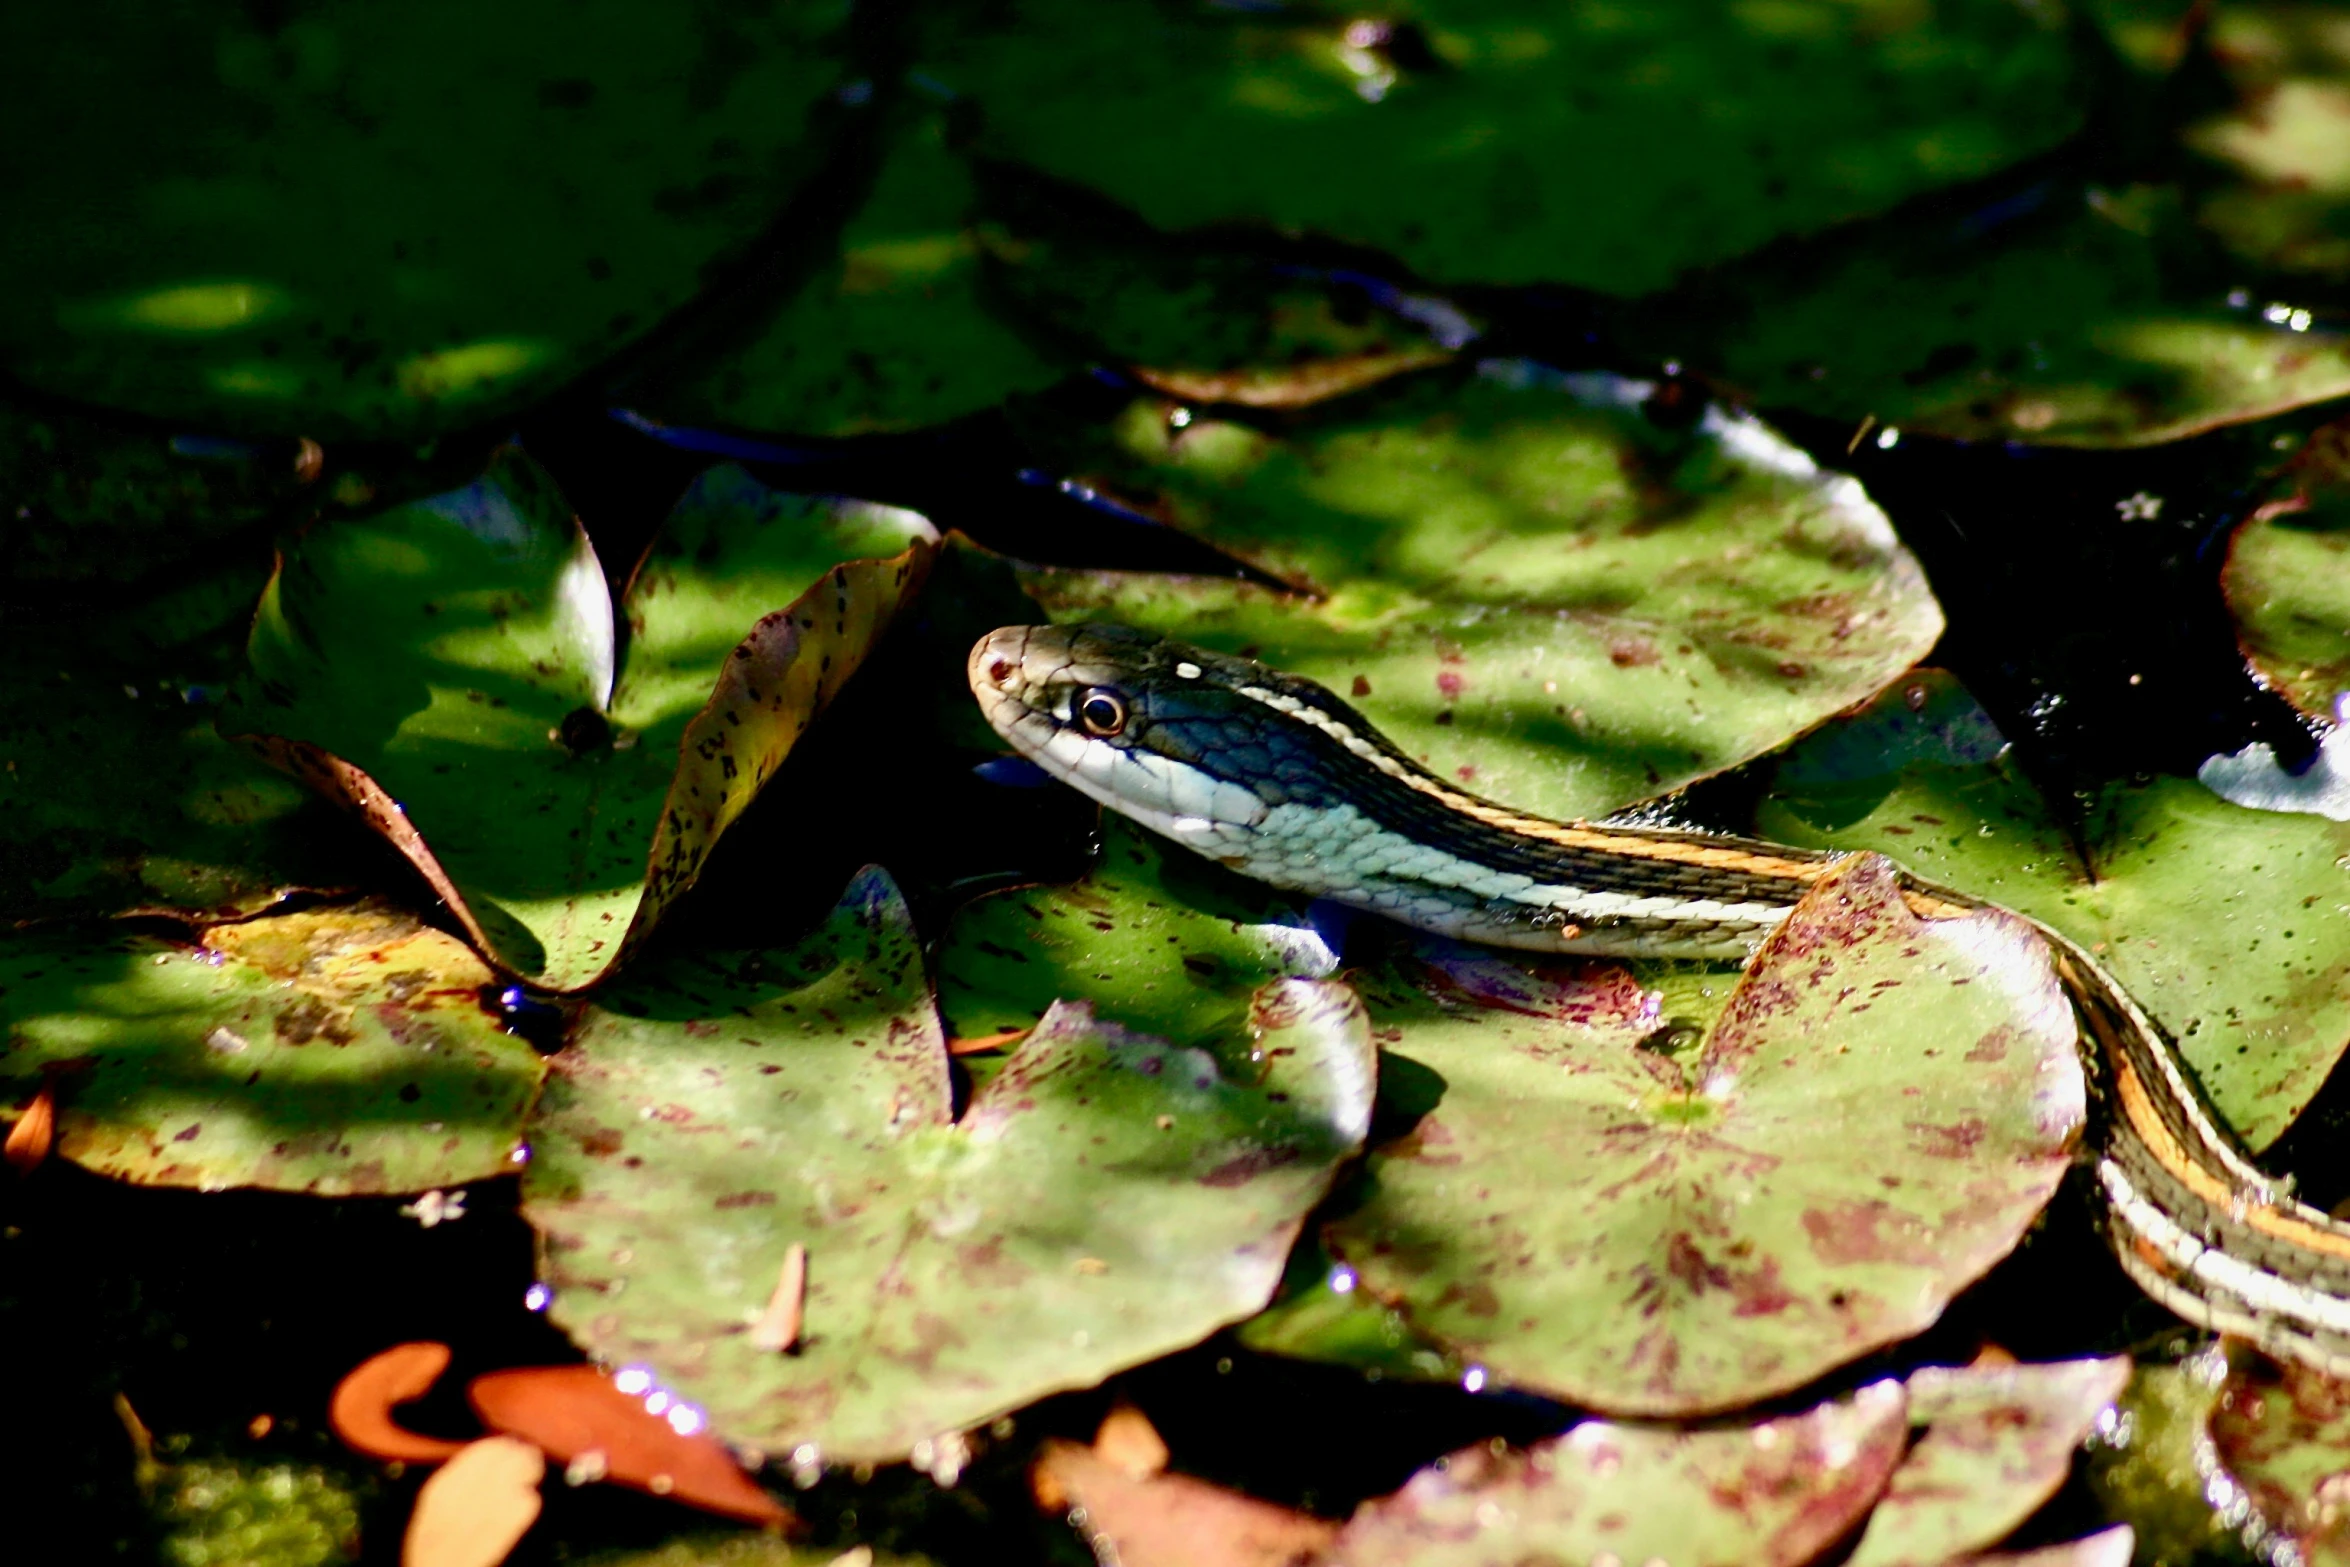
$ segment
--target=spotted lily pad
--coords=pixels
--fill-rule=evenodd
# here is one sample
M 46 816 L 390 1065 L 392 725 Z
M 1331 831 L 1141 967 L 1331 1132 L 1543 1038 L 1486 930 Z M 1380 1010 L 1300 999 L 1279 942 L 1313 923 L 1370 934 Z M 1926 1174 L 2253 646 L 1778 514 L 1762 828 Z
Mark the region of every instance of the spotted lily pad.
M 1843 1400 L 1750 1426 L 1681 1430 L 1586 1421 L 1559 1437 L 1517 1452 L 1471 1447 L 1414 1476 L 1400 1492 L 1365 1505 L 1341 1531 L 1327 1558 L 1333 1567 L 1506 1567 L 1534 1561 L 1669 1561 L 1675 1567 L 1804 1567 L 1867 1514 L 1901 1458 L 1905 1431 L 1903 1391 L 1897 1382 L 1872 1383 Z
M 1020 0 L 935 38 L 922 70 L 976 104 L 982 150 L 1107 194 L 1164 230 L 1242 223 L 1313 233 L 1390 253 L 1421 275 L 1457 282 L 1558 283 L 1633 295 L 1777 237 L 1884 210 L 1913 193 L 1981 175 L 2060 142 L 2080 121 L 2070 44 L 2056 15 L 1970 0 L 1921 9 L 1812 3 L 1733 7 L 1702 1 L 1568 10 L 1501 0 L 1425 0 L 1375 13 L 1165 5 L 1151 0 Z
M 2039 1365 L 1980 1365 L 1957 1369 L 1925 1367 L 1908 1378 L 1910 1422 L 1924 1428 L 1879 1501 L 1859 1543 L 1847 1559 L 1851 1567 L 1932 1567 L 2001 1541 L 2054 1494 L 2069 1473 L 2074 1452 L 2110 1409 L 2130 1377 L 2130 1361 L 2118 1358 Z
M 1885 685 L 1930 648 L 1943 622 L 1916 564 L 1853 480 L 1824 473 L 1758 423 L 1712 411 L 1666 428 L 1638 411 L 1643 386 L 1606 377 L 1560 377 L 1509 362 L 1467 378 L 1441 373 L 1410 377 L 1322 409 L 1283 435 L 1139 401 L 1106 430 L 1069 433 L 1064 470 L 1137 501 L 1302 590 L 1288 594 L 1226 579 L 1026 569 L 1021 584 L 1057 621 L 1119 620 L 1225 651 L 1246 651 L 1338 690 L 1414 757 L 1492 797 L 1556 818 L 1597 815 L 1760 753 Z
M 2108 784 L 2088 804 L 2080 848 L 2002 751 L 1996 730 L 1952 678 L 1929 670 L 1789 750 L 1755 817 L 1758 832 L 1783 842 L 1882 851 L 1921 876 L 2030 915 L 2085 946 L 2171 1035 L 2224 1120 L 2256 1151 L 2277 1139 L 2321 1085 L 2350 1038 L 2350 938 L 2336 907 L 2350 898 L 2350 823 L 2234 805 L 2194 780 L 2160 776 Z
M 2314 1565 L 2350 1562 L 2350 1466 L 2350 1383 L 2301 1366 L 2250 1358 L 2233 1369 L 2209 1415 L 2208 1428 L 2217 1459 L 2270 1532 L 2299 1553 L 2297 1559 Z
M 2264 680 L 2306 714 L 2329 724 L 2337 720 L 2339 699 L 2350 690 L 2350 422 L 2336 422 L 2315 433 L 2288 470 L 2280 497 L 2238 526 L 2231 540 L 2222 582 L 2245 655 Z
M 1289 979 L 1259 990 L 1250 1022 L 1263 1058 L 1209 1055 L 1098 1020 L 1082 1005 L 1056 1006 L 958 1116 L 952 1108 L 947 1056 L 908 914 L 885 874 L 870 870 L 853 883 L 829 922 L 794 951 L 682 958 L 636 971 L 586 1014 L 539 1113 L 524 1194 L 559 1320 L 598 1359 L 636 1364 L 730 1439 L 775 1453 L 809 1447 L 829 1458 L 890 1460 L 1018 1406 L 1185 1345 L 1264 1304 L 1300 1224 L 1367 1127 L 1372 1065 L 1360 1004 L 1343 985 Z M 807 1248 L 797 1353 L 759 1347 L 752 1330 L 769 1310 L 793 1245 Z
M 629 627 L 625 665 L 601 566 L 551 480 L 510 447 L 474 485 L 377 514 L 317 526 L 289 552 L 263 600 L 250 643 L 251 679 L 224 725 L 252 735 L 273 759 L 353 807 L 415 864 L 494 962 L 549 989 L 574 990 L 596 982 L 692 882 L 707 852 L 869 650 L 927 567 L 933 531 L 920 516 L 891 508 L 770 492 L 733 467 L 711 470 L 688 493 L 640 565 L 621 608 Z
M 1825 877 L 1765 944 L 1704 1039 L 1690 1046 L 1660 1001 L 1616 964 L 1541 962 L 1422 942 L 1365 988 L 1385 1054 L 1413 1066 L 1434 1100 L 1405 1136 L 1371 1151 L 1365 1200 L 1327 1225 L 1324 1238 L 1375 1295 L 1500 1380 L 1610 1413 L 1685 1416 L 1727 1409 L 1781 1392 L 1929 1325 L 1953 1296 L 2008 1252 L 2057 1187 L 2086 1110 L 2071 1017 L 2039 940 L 2020 922 L 1994 912 L 1927 924 L 1909 912 L 1883 859 L 1858 858 Z
M 44 928 L 0 936 L 0 1007 L 9 1041 L 0 1051 L 0 1100 L 20 1105 L 46 1080 L 58 1095 L 57 1149 L 64 1157 L 104 1174 L 144 1184 L 207 1188 L 254 1186 L 327 1195 L 374 1195 L 442 1187 L 511 1173 L 524 1113 L 539 1087 L 543 1059 L 526 1043 L 505 1033 L 482 1002 L 491 974 L 461 943 L 388 908 L 357 904 L 214 927 L 195 945 L 121 931 Z
M 24 380 L 74 398 L 249 432 L 408 435 L 484 420 L 569 381 L 688 300 L 769 224 L 826 151 L 814 111 L 841 74 L 846 5 L 755 4 L 649 20 L 628 0 L 533 0 L 487 12 L 440 0 L 389 10 L 324 8 L 283 15 L 212 3 L 157 12 L 112 0 L 69 10 L 11 10 L 0 33 L 0 58 L 14 66 L 0 100 L 0 139 L 48 149 L 11 180 L 11 245 L 0 268 L 0 357 Z M 49 71 L 60 60 L 92 61 L 89 70 Z

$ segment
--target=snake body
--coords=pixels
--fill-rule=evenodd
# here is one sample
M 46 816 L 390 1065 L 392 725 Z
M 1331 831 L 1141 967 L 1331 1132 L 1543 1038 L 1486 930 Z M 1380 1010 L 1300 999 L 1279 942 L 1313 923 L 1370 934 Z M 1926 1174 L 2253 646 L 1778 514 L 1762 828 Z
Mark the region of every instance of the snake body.
M 1007 627 L 979 640 L 968 661 L 970 684 L 991 725 L 1017 751 L 1060 780 L 1183 846 L 1264 883 L 1365 909 L 1419 929 L 1479 943 L 1572 954 L 1746 959 L 1840 855 L 1675 828 L 1548 821 L 1466 792 L 1419 765 L 1325 687 L 1253 662 L 1110 625 Z M 2165 1033 L 2091 955 L 2060 933 L 2026 919 L 2045 939 L 2080 1024 L 2083 1055 L 2102 1103 L 2094 1156 L 2103 1230 L 2121 1267 L 2149 1294 L 2182 1317 L 2337 1375 L 2350 1375 L 2350 1225 L 2293 1199 L 2222 1131 Z M 1996 906 L 1902 874 L 1903 898 L 1922 919 L 1949 918 Z

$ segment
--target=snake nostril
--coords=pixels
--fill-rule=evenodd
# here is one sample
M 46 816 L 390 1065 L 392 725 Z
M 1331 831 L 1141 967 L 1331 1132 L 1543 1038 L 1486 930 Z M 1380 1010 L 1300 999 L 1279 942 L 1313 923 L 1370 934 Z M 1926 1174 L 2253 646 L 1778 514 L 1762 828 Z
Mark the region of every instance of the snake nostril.
M 997 658 L 990 663 L 988 671 L 989 677 L 999 685 L 1007 683 L 1013 671 L 1011 662 L 1002 658 Z

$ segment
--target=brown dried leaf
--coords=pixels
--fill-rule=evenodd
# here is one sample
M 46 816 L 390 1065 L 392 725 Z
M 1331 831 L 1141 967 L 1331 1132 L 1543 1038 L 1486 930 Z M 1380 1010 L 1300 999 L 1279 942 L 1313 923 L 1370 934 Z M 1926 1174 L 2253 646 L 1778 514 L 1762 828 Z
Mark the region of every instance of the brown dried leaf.
M 595 1366 L 520 1367 L 475 1378 L 468 1399 L 486 1427 L 526 1438 L 566 1465 L 589 1452 L 603 1455 L 603 1478 L 746 1522 L 774 1526 L 792 1526 L 794 1516 L 747 1475 L 723 1445 L 705 1433 L 683 1434 L 662 1416 L 648 1411 L 646 1400 L 622 1392 Z
M 424 1395 L 445 1371 L 452 1357 L 448 1346 L 435 1341 L 398 1344 L 362 1362 L 338 1383 L 330 1404 L 330 1424 L 338 1436 L 355 1451 L 380 1460 L 433 1465 L 454 1457 L 466 1444 L 416 1434 L 397 1424 L 390 1411 Z
M 1177 1473 L 1138 1478 L 1091 1449 L 1056 1440 L 1046 1444 L 1032 1472 L 1032 1485 L 1042 1507 L 1066 1511 L 1102 1561 L 1126 1567 L 1298 1567 L 1315 1560 L 1337 1535 L 1334 1524 Z
M 543 1454 L 528 1442 L 505 1436 L 490 1436 L 466 1445 L 421 1487 L 403 1544 L 402 1567 L 498 1567 L 536 1519 L 543 1505 L 538 1488 L 545 1469 Z

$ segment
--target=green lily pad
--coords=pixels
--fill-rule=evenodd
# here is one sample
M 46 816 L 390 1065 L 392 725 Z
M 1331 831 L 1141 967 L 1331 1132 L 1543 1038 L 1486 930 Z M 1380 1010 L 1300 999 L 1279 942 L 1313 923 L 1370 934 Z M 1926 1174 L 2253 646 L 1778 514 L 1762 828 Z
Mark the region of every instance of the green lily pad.
M 2007 1253 L 2058 1186 L 2086 1111 L 2071 1017 L 2036 935 L 1997 912 L 1926 924 L 1909 912 L 1883 859 L 1865 858 L 1829 873 L 1762 948 L 1701 1043 L 1678 1049 L 1688 1030 L 1616 964 L 1544 962 L 1422 942 L 1365 988 L 1384 1051 L 1433 1079 L 1433 1103 L 1405 1136 L 1371 1151 L 1366 1199 L 1325 1226 L 1325 1242 L 1418 1328 L 1506 1382 L 1610 1413 L 1683 1417 L 1733 1408 L 1789 1389 L 1931 1324 L 1952 1297 Z
M 1076 346 L 1091 359 L 1131 367 L 1166 393 L 1198 403 L 1299 407 L 1435 360 L 1476 332 L 1471 320 L 1447 301 L 1397 295 L 1346 275 L 1278 263 L 1216 235 L 1178 241 L 1110 203 L 1086 200 L 1051 182 L 1019 177 L 997 167 L 985 190 L 982 240 L 995 294 L 1036 330 Z
M 1883 5 L 1682 3 L 1566 9 L 1496 0 L 1422 0 L 1378 13 L 1171 6 L 1152 0 L 1019 0 L 934 38 L 922 69 L 978 106 L 983 151 L 1101 191 L 1164 230 L 1242 223 L 1309 232 L 1393 254 L 1418 274 L 1454 282 L 1557 283 L 1633 295 L 1776 238 L 1884 210 L 1918 192 L 1977 177 L 2058 143 L 2081 123 L 2072 47 L 2056 14 L 1967 0 L 1916 10 Z
M 2350 338 L 2245 290 L 2209 256 L 2176 187 L 2058 187 L 2016 197 L 2033 211 L 1926 218 L 1906 212 L 1712 276 L 1647 308 L 1640 339 L 1728 381 L 1758 404 L 1960 439 L 2099 446 L 2152 444 L 2350 394 Z
M 2350 1510 L 2342 1505 L 2350 1490 L 2350 1384 L 2295 1363 L 2279 1364 L 2249 1357 L 2232 1370 L 2208 1416 L 2208 1430 L 2218 1461 L 2277 1543 L 2289 1544 L 2312 1567 L 2350 1562 Z
M 57 1151 L 85 1168 L 140 1184 L 217 1189 L 242 1185 L 337 1196 L 414 1192 L 507 1174 L 544 1065 L 535 1049 L 504 1032 L 480 998 L 492 976 L 460 942 L 389 909 L 358 904 L 213 927 L 196 945 L 118 931 L 43 928 L 0 936 L 0 1008 L 9 1040 L 0 1050 L 0 1100 L 20 1106 L 46 1081 L 57 1095 Z
M 1593 817 L 1761 753 L 1884 686 L 1933 645 L 1943 621 L 1915 562 L 1853 480 L 1825 474 L 1756 422 L 1711 411 L 1693 429 L 1664 429 L 1635 411 L 1641 384 L 1495 363 L 1476 376 L 1418 375 L 1320 410 L 1282 435 L 1138 401 L 1109 429 L 1071 438 L 1063 470 L 1147 504 L 1204 540 L 1310 592 L 1288 594 L 1222 578 L 1026 569 L 1021 584 L 1056 621 L 1119 620 L 1223 651 L 1247 652 L 1340 691 L 1409 754 L 1491 797 L 1555 818 Z
M 2337 720 L 2339 699 L 2350 690 L 2350 423 L 2336 422 L 2315 433 L 2286 475 L 2286 494 L 2239 524 L 2231 539 L 2222 584 L 2244 654 L 2265 682 L 2306 714 L 2329 724 Z
M 223 544 L 284 514 L 316 476 L 324 456 L 317 447 L 285 442 L 257 445 L 120 428 L 84 415 L 0 400 L 0 574 L 17 583 L 69 584 L 130 582 L 218 552 Z
M 2001 1541 L 2054 1494 L 2069 1474 L 2074 1452 L 2110 1411 L 2131 1375 L 2127 1357 L 2038 1365 L 1980 1365 L 1961 1369 L 1923 1368 L 1908 1378 L 1909 1419 L 1924 1430 L 1895 1473 L 1848 1561 L 1851 1567 L 1933 1567 Z
M 2236 104 L 2189 127 L 2184 138 L 2220 175 L 2199 190 L 2199 216 L 2235 256 L 2284 281 L 2288 305 L 2297 291 L 2315 288 L 2338 302 L 2350 280 L 2350 62 L 2350 35 L 2334 7 L 2310 4 L 2233 3 L 2212 13 L 2209 52 L 2239 96 Z
M 937 424 L 990 407 L 1015 393 L 1043 389 L 1079 366 L 1074 356 L 1050 353 L 997 311 L 981 289 L 983 245 L 974 220 L 975 187 L 968 165 L 947 145 L 945 114 L 936 104 L 893 108 L 894 124 L 871 190 L 840 236 L 839 254 L 705 372 L 639 401 L 665 417 L 748 429 L 832 437 Z
M 232 559 L 218 569 L 62 625 L 16 622 L 0 633 L 0 917 L 13 920 L 146 913 L 232 918 L 266 909 L 291 890 L 340 891 L 358 885 L 372 868 L 332 809 L 215 731 L 215 703 L 240 666 L 247 620 L 267 573 L 267 559 Z
M 2079 838 L 2089 857 L 1995 744 L 1996 731 L 1949 675 L 1924 670 L 1876 702 L 1799 743 L 1782 758 L 1754 820 L 1760 834 L 1786 843 L 1883 852 L 1920 876 L 2029 915 L 2086 947 L 2169 1033 L 2223 1119 L 2255 1151 L 2275 1142 L 2321 1085 L 2350 1038 L 2350 936 L 2336 910 L 2350 895 L 2350 823 L 2234 805 L 2197 781 L 2165 776 L 2113 783 L 2089 800 Z M 1889 734 L 1910 738 L 1878 756 Z
M 1342 1530 L 1327 1559 L 1338 1567 L 1509 1567 L 1528 1562 L 1666 1561 L 1677 1567 L 1804 1567 L 1867 1514 L 1901 1458 L 1906 1426 L 1902 1387 L 1882 1380 L 1836 1402 L 1754 1425 L 1688 1431 L 1587 1421 L 1559 1437 L 1518 1452 L 1473 1446 L 1418 1474 L 1397 1494 L 1366 1504 Z
M 976 1039 L 1028 1029 L 1059 1000 L 1083 1000 L 1099 1018 L 1182 1045 L 1225 1050 L 1245 1035 L 1259 988 L 1281 977 L 1320 979 L 1336 974 L 1338 959 L 1303 917 L 1301 903 L 1213 866 L 1112 814 L 1104 813 L 1100 858 L 1084 880 L 1067 886 L 1019 888 L 977 899 L 958 910 L 937 950 L 939 1006 L 952 1038 Z
M 11 181 L 11 245 L 0 271 L 0 360 L 45 391 L 218 428 L 326 435 L 413 435 L 487 419 L 571 380 L 696 294 L 707 270 L 744 250 L 827 151 L 811 113 L 840 75 L 846 4 L 765 4 L 662 19 L 625 0 L 536 0 L 486 13 L 455 3 L 263 17 L 227 3 L 152 10 L 129 4 L 11 13 L 0 35 L 0 59 L 18 64 L 0 98 L 0 140 L 47 149 Z M 50 71 L 59 60 L 103 62 L 103 69 Z
M 1083 1005 L 1057 1005 L 958 1117 L 952 1110 L 947 1057 L 908 913 L 886 875 L 861 875 L 826 925 L 794 951 L 681 958 L 634 975 L 587 1012 L 540 1110 L 524 1195 L 559 1321 L 598 1359 L 640 1364 L 733 1442 L 845 1460 L 891 1460 L 1006 1411 L 1188 1344 L 1263 1305 L 1303 1219 L 1366 1128 L 1373 1061 L 1359 1003 L 1343 985 L 1287 980 L 1259 990 L 1250 1023 L 1260 1055 L 1219 1058 L 1096 1020 Z M 759 1348 L 753 1337 L 794 1244 L 806 1246 L 806 1293 L 797 1354 Z
M 688 492 L 637 570 L 621 608 L 630 628 L 624 669 L 605 578 L 587 540 L 548 478 L 510 447 L 468 488 L 311 530 L 288 553 L 263 600 L 250 643 L 251 679 L 225 724 L 253 736 L 272 759 L 358 811 L 416 866 L 494 962 L 551 990 L 578 990 L 599 980 L 692 882 L 709 850 L 869 650 L 926 569 L 934 532 L 920 516 L 888 507 L 769 492 L 736 468 L 712 469 Z

